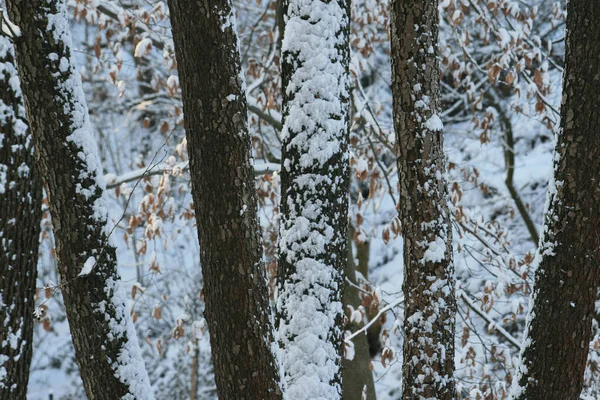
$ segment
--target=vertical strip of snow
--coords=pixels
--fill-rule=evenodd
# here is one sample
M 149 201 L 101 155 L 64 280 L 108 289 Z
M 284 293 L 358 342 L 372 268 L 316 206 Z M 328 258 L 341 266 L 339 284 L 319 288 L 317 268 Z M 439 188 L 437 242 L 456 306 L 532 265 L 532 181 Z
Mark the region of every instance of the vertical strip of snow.
M 282 48 L 287 77 L 284 98 L 285 119 L 282 137 L 284 143 L 283 176 L 287 175 L 286 186 L 282 187 L 282 207 L 284 211 L 280 227 L 280 267 L 287 270 L 278 288 L 277 308 L 279 317 L 279 334 L 287 399 L 338 399 L 341 395 L 340 358 L 342 309 L 341 297 L 346 237 L 348 157 L 346 135 L 348 125 L 347 26 L 349 19 L 344 1 L 290 0 L 287 11 L 287 19 Z
M 71 116 L 71 135 L 66 139 L 79 147 L 78 157 L 81 159 L 83 167 L 78 178 L 82 182 L 92 182 L 87 185 L 80 184 L 76 190 L 87 198 L 96 197 L 94 204 L 94 218 L 105 227 L 104 232 L 108 235 L 107 224 L 107 203 L 104 195 L 105 183 L 101 162 L 98 153 L 97 145 L 93 136 L 87 105 L 82 86 L 81 77 L 71 56 L 72 42 L 66 11 L 66 5 L 64 1 L 57 1 L 58 14 L 47 14 L 48 21 L 47 30 L 52 33 L 56 43 L 63 43 L 65 54 L 50 53 L 49 58 L 51 63 L 57 64 L 59 72 L 57 78 L 59 82 L 65 114 Z

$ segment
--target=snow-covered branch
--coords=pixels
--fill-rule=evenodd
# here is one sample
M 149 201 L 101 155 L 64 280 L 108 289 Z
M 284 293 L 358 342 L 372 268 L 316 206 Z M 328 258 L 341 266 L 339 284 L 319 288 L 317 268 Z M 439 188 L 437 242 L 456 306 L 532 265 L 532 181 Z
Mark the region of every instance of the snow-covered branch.
M 345 342 L 350 343 L 352 339 L 362 333 L 366 333 L 370 326 L 377 322 L 382 315 L 383 315 L 388 311 L 399 305 L 404 301 L 404 297 L 402 296 L 395 301 L 389 304 L 383 308 L 366 324 L 360 329 L 345 338 Z
M 166 173 L 176 175 L 189 169 L 189 161 L 184 161 L 174 165 L 170 165 L 166 163 L 162 163 L 152 166 L 131 171 L 118 176 L 106 176 L 106 185 L 107 189 L 114 189 L 120 186 L 121 184 L 139 180 L 147 177 L 159 175 Z M 254 172 L 255 176 L 259 176 L 277 171 L 280 169 L 279 164 L 273 163 L 260 163 L 254 165 Z
M 521 343 L 495 321 L 486 313 L 481 310 L 468 296 L 463 290 L 458 290 L 458 295 L 465 303 L 470 309 L 487 322 L 490 330 L 495 330 L 508 340 L 508 342 L 512 345 L 519 351 L 521 347 Z
M 21 36 L 21 31 L 19 27 L 10 21 L 4 9 L 0 8 L 0 34 L 6 36 L 10 38 L 15 38 Z

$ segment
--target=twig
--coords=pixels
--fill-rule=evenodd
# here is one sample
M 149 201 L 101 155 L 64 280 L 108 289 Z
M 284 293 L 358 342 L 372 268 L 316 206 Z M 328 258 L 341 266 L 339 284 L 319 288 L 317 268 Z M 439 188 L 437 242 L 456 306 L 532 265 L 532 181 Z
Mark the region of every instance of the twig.
M 281 120 L 267 113 L 262 111 L 260 107 L 248 101 L 248 110 L 256 115 L 263 120 L 268 123 L 274 128 L 279 131 L 283 130 L 283 125 Z
M 171 172 L 177 169 L 183 171 L 187 171 L 189 168 L 189 161 L 185 161 L 174 165 L 169 165 L 165 163 L 158 164 L 150 170 L 147 168 L 143 168 L 128 172 L 124 174 L 111 179 L 107 182 L 106 186 L 107 190 L 116 188 L 122 184 L 143 179 L 143 178 Z M 254 165 L 254 175 L 259 176 L 280 170 L 280 165 L 275 163 L 262 163 Z
M 496 104 L 496 109 L 499 114 L 499 119 L 505 135 L 506 142 L 504 148 L 504 153 L 506 172 L 505 183 L 510 194 L 526 226 L 533 244 L 537 246 L 539 242 L 539 236 L 535 224 L 532 219 L 519 194 L 514 185 L 515 158 L 514 149 L 514 136 L 511 122 L 500 105 Z M 498 104 L 498 99 L 496 95 L 490 95 Z
M 405 298 L 401 297 L 394 302 L 389 304 L 385 307 L 380 310 L 371 320 L 360 329 L 344 339 L 348 344 L 355 337 L 362 333 L 366 333 L 369 327 L 379 320 L 380 317 L 388 311 L 392 309 L 403 302 Z
M 513 345 L 517 350 L 521 350 L 521 343 L 516 339 L 496 322 L 487 314 L 474 304 L 471 300 L 463 290 L 459 290 L 458 293 L 459 297 L 464 301 L 467 306 L 490 325 L 490 329 L 495 330 L 507 339 L 509 343 Z

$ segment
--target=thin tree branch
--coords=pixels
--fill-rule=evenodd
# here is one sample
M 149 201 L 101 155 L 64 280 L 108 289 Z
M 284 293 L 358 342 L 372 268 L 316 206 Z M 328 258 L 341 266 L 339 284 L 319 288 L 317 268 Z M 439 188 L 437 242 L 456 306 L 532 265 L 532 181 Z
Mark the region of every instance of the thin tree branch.
M 520 350 L 521 348 L 521 343 L 516 339 L 508 332 L 503 328 L 487 314 L 480 309 L 467 295 L 463 290 L 459 290 L 458 295 L 465 303 L 470 309 L 487 322 L 490 330 L 495 330 L 503 336 L 515 349 Z
M 268 123 L 274 128 L 279 131 L 283 130 L 283 125 L 281 120 L 261 110 L 261 108 L 254 104 L 248 101 L 248 110 L 256 115 L 263 120 Z
M 383 308 L 366 324 L 363 327 L 344 339 L 348 344 L 355 337 L 362 333 L 366 333 L 369 327 L 379 320 L 380 317 L 388 311 L 401 304 L 404 300 L 403 296 L 397 299 L 397 300 Z
M 506 172 L 505 183 L 510 194 L 527 228 L 531 239 L 535 246 L 537 246 L 539 242 L 539 236 L 535 224 L 532 219 L 519 194 L 514 185 L 515 158 L 514 151 L 514 136 L 511 122 L 500 105 L 499 106 L 497 96 L 492 95 L 495 101 L 495 107 L 499 114 L 499 119 L 504 132 L 505 138 L 504 155 Z
M 189 168 L 189 164 L 188 160 L 174 165 L 169 165 L 165 163 L 161 163 L 157 165 L 150 170 L 147 168 L 142 168 L 128 172 L 113 178 L 107 179 L 107 183 L 106 186 L 107 190 L 114 189 L 124 183 L 140 180 L 146 177 L 161 175 L 165 173 L 171 173 L 176 170 L 187 171 Z M 280 169 L 280 165 L 275 163 L 262 163 L 254 165 L 254 172 L 255 176 L 259 176 L 277 171 Z

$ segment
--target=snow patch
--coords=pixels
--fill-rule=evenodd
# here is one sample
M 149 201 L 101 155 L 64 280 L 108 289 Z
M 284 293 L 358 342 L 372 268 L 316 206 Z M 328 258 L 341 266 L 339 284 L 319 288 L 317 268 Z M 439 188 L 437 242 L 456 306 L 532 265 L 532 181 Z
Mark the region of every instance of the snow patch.
M 134 57 L 140 58 L 149 53 L 152 47 L 152 40 L 149 38 L 144 38 L 138 42 L 135 48 L 134 55 Z
M 427 121 L 426 124 L 426 128 L 431 131 L 443 131 L 443 123 L 439 116 L 437 114 L 433 114 Z
M 85 262 L 83 268 L 82 266 L 81 272 L 77 275 L 80 276 L 84 276 L 88 275 L 96 264 L 96 258 L 94 257 L 89 257 Z

